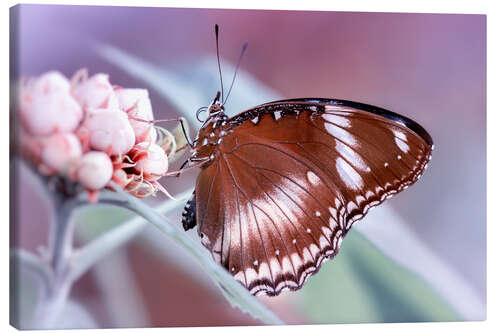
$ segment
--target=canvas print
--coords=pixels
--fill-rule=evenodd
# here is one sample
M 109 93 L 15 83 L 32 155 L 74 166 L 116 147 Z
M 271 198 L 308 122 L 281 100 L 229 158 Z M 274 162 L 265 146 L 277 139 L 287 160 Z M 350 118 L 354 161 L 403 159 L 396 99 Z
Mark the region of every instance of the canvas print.
M 414 322 L 484 320 L 486 315 L 486 94 L 486 15 L 467 15 L 311 11 L 36 5 L 18 5 L 10 9 L 11 94 L 10 217 L 10 314 L 11 324 L 20 329 L 46 329 Z

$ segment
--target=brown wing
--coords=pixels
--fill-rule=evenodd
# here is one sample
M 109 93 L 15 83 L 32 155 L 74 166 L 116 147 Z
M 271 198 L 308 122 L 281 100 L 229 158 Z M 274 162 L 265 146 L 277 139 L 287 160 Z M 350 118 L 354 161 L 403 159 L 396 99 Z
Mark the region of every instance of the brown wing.
M 351 107 L 320 103 L 291 102 L 268 104 L 232 118 L 233 126 L 217 147 L 214 162 L 200 172 L 196 188 L 196 212 L 198 228 L 203 243 L 217 260 L 254 294 L 264 292 L 271 295 L 279 294 L 284 288 L 299 289 L 308 277 L 318 270 L 323 260 L 337 254 L 342 240 L 354 222 L 362 218 L 369 208 L 379 204 L 393 194 L 405 189 L 419 178 L 430 158 L 432 142 L 410 129 L 407 123 L 378 114 Z

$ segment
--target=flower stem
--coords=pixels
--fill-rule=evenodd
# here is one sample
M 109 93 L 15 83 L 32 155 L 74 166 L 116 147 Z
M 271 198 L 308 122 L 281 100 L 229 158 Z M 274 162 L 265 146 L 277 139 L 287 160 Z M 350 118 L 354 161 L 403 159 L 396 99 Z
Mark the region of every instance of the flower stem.
M 78 280 L 87 270 L 112 251 L 125 243 L 139 233 L 148 223 L 143 217 L 136 217 L 117 226 L 106 232 L 79 249 L 75 249 L 71 256 L 71 263 L 70 278 L 74 281 Z M 169 200 L 155 208 L 164 214 L 184 204 L 184 201 L 188 199 L 192 195 L 193 189 L 191 188 L 175 196 L 180 201 Z M 102 198 L 97 204 L 109 204 L 109 199 Z
M 39 325 L 35 328 L 42 329 L 53 328 L 56 321 L 64 307 L 71 289 L 72 283 L 68 278 L 69 264 L 69 259 L 72 252 L 72 248 L 74 225 L 74 221 L 72 215 L 77 207 L 86 203 L 78 197 L 68 197 L 60 193 L 54 193 L 54 218 L 51 225 L 49 235 L 49 258 L 53 277 L 49 286 L 39 302 L 34 317 L 33 325 Z
M 71 256 L 73 240 L 74 226 L 74 221 L 72 218 L 72 214 L 77 207 L 86 203 L 76 198 L 68 199 L 61 199 L 59 198 L 55 200 L 55 215 L 56 217 L 52 223 L 49 235 L 49 253 L 52 267 L 56 276 L 64 274 L 64 270 L 67 269 L 67 259 Z

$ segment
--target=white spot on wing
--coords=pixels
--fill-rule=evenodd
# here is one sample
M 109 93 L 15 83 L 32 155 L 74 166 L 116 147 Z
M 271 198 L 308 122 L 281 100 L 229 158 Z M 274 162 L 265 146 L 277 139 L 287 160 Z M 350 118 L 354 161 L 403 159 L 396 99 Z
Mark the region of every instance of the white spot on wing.
M 411 149 L 410 148 L 406 142 L 406 137 L 403 133 L 399 132 L 402 136 L 404 136 L 405 141 L 396 135 L 394 139 L 396 144 L 400 150 L 404 152 L 405 153 L 409 153 L 407 152 Z M 394 131 L 395 133 L 398 131 Z
M 277 120 L 281 118 L 281 111 L 276 111 L 275 110 L 274 115 L 275 120 Z
M 343 182 L 350 188 L 356 190 L 363 187 L 364 183 L 359 173 L 341 157 L 336 158 L 336 168 Z
M 310 249 L 308 247 L 304 247 L 302 251 L 302 257 L 303 257 L 305 261 L 313 262 L 314 260 L 311 253 L 310 254 Z
M 347 204 L 347 210 L 349 215 L 354 209 L 358 208 L 358 207 L 354 202 L 350 201 Z
M 260 264 L 258 269 L 259 273 L 259 278 L 261 279 L 265 279 L 272 280 L 270 268 L 268 264 L 264 262 Z
M 249 283 L 256 279 L 257 279 L 257 273 L 255 269 L 251 268 L 247 268 L 245 271 L 245 273 L 247 280 Z
M 341 127 L 338 126 L 331 123 L 325 122 L 325 128 L 329 134 L 337 138 L 341 139 L 349 145 L 351 146 L 355 146 L 357 145 L 357 141 L 354 136 L 347 131 Z
M 392 131 L 396 139 L 397 138 L 398 138 L 402 140 L 407 141 L 407 137 L 406 137 L 405 133 L 404 133 L 397 129 L 393 129 Z
M 316 211 L 315 214 L 317 217 L 321 216 L 321 213 L 318 211 Z
M 244 273 L 241 271 L 240 271 L 234 275 L 234 278 L 244 284 L 245 284 L 245 280 Z
M 296 253 L 292 253 L 290 256 L 293 266 L 298 267 L 300 267 L 302 264 L 302 260 L 298 254 Z
M 347 127 L 347 128 L 351 127 L 351 123 L 349 119 L 348 118 L 336 115 L 326 113 L 321 116 L 325 119 L 325 120 L 343 127 Z
M 337 223 L 335 219 L 331 217 L 329 219 L 329 225 L 332 230 L 337 226 Z
M 316 186 L 317 185 L 320 183 L 320 179 L 314 172 L 310 171 L 308 171 L 306 175 L 308 180 L 311 184 Z
M 356 195 L 355 199 L 357 204 L 358 204 L 358 207 L 364 200 L 365 202 L 365 197 L 361 195 Z
M 334 203 L 335 201 L 335 207 L 338 209 L 339 208 L 341 203 L 339 199 L 337 198 L 336 197 Z
M 270 261 L 270 269 L 274 276 L 275 276 L 281 272 L 281 267 L 278 260 L 274 258 L 273 257 Z
M 310 251 L 313 257 L 316 257 L 319 252 L 320 252 L 320 248 L 315 244 L 311 244 L 309 248 Z
M 327 240 L 329 243 L 329 238 L 330 238 L 332 234 L 332 230 L 325 226 L 322 226 L 321 231 L 322 229 L 323 234 L 328 238 Z M 321 241 L 321 238 L 320 239 Z
M 357 153 L 351 148 L 342 142 L 338 140 L 336 140 L 336 145 L 335 147 L 339 154 L 341 155 L 352 164 L 353 164 L 355 168 L 363 170 L 367 172 L 371 171 L 361 156 Z
M 282 265 L 281 263 L 284 273 L 293 273 L 293 269 L 294 269 L 290 260 L 289 258 L 288 260 L 288 256 L 285 256 L 282 260 Z
M 255 124 L 257 124 L 259 121 L 259 116 L 257 116 L 254 118 L 250 120 Z

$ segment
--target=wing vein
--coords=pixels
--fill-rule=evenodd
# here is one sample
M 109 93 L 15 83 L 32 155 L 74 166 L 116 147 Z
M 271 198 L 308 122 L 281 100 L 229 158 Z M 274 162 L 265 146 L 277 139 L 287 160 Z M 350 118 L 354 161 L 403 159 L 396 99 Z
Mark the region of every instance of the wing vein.
M 213 176 L 210 184 L 209 193 L 207 200 L 207 208 L 203 214 L 203 216 L 200 222 L 199 229 L 201 233 L 203 225 L 206 216 L 209 210 L 208 207 L 210 206 L 210 202 L 212 193 L 213 185 L 215 181 L 217 175 L 219 171 L 219 165 L 217 162 L 217 166 L 216 171 Z
M 325 211 L 328 211 L 328 209 L 322 205 L 322 203 L 311 193 L 305 188 L 303 187 L 299 184 L 288 177 L 287 177 L 283 175 L 278 172 L 274 171 L 276 174 L 277 174 L 281 177 L 285 178 L 292 182 L 318 203 Z M 251 165 L 248 161 L 241 157 L 235 154 L 233 155 L 235 156 L 245 163 L 257 172 L 259 171 L 256 170 L 260 169 L 268 171 L 273 171 L 273 170 L 268 169 L 266 168 L 258 167 Z M 321 228 L 323 226 L 329 226 L 328 221 L 325 221 L 323 217 L 319 218 L 324 221 L 324 225 L 319 226 L 314 222 L 315 226 L 320 230 L 322 235 L 327 239 L 329 238 L 323 233 L 323 232 Z M 311 221 L 315 221 L 316 220 L 312 219 L 306 211 L 299 205 L 294 201 L 294 202 L 297 206 L 301 208 L 301 209 Z M 260 175 L 264 176 L 265 177 L 266 176 L 259 172 Z M 273 185 L 279 187 L 273 183 Z
M 225 157 L 222 155 L 221 159 L 223 160 L 227 167 L 232 179 L 235 186 L 237 190 L 241 192 L 242 194 L 251 205 L 252 211 L 259 236 L 260 240 L 262 244 L 265 256 L 269 269 L 269 270 L 273 284 L 274 284 L 274 279 L 272 275 L 272 272 L 270 268 L 271 267 L 268 256 L 264 239 L 263 239 L 255 212 L 254 208 L 254 204 L 250 198 L 244 192 L 237 183 L 235 177 L 231 168 Z M 256 270 L 258 274 L 260 270 Z

